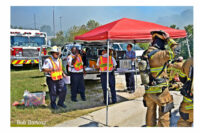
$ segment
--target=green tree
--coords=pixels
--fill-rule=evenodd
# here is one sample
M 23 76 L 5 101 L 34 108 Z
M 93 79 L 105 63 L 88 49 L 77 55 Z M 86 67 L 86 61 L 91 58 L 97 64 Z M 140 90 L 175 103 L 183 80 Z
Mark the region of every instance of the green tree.
M 179 29 L 179 27 L 178 27 L 174 24 L 170 26 L 170 28 Z
M 149 45 L 149 43 L 137 43 L 138 46 L 145 50 L 148 49 Z
M 188 41 L 190 47 L 188 48 L 190 48 L 191 56 L 193 56 L 193 25 L 188 25 L 183 28 L 185 29 L 187 33 Z M 188 53 L 188 49 L 186 43 L 187 45 L 186 40 L 186 38 L 183 38 L 179 39 L 174 40 L 179 43 L 180 45 L 181 43 L 181 56 L 185 57 L 183 58 L 186 59 L 189 57 Z M 170 27 L 175 29 L 179 29 L 180 28 L 175 25 L 171 25 Z
M 56 37 L 51 39 L 51 45 L 54 46 L 54 45 L 58 46 L 62 46 L 66 44 L 67 42 L 67 41 L 66 37 L 65 37 L 63 32 L 61 31 L 57 33 L 56 32 Z
M 94 20 L 90 20 L 86 23 L 88 24 L 86 25 L 88 30 L 91 30 L 101 25 L 96 21 Z
M 88 31 L 85 25 L 79 26 L 75 26 L 75 25 L 69 29 L 66 35 L 68 43 L 69 42 L 73 42 L 74 41 L 74 37 L 85 33 L 88 32 Z
M 188 41 L 191 54 L 192 58 L 193 56 L 193 25 L 188 25 L 184 27 L 187 33 Z M 189 57 L 188 53 L 187 56 L 188 57 Z
M 94 20 L 89 20 L 86 25 L 76 26 L 75 25 L 70 28 L 67 32 L 66 37 L 68 42 L 72 42 L 74 41 L 74 37 L 80 35 L 81 35 L 99 26 L 100 24 Z

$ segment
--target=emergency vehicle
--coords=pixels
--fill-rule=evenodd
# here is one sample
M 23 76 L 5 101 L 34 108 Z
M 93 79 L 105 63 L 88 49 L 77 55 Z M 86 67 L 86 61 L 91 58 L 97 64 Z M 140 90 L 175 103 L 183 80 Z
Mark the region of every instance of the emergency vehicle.
M 11 46 L 10 44 L 11 60 L 11 65 L 16 66 L 22 66 L 26 64 L 38 64 L 39 62 L 39 56 L 46 55 L 47 55 L 47 50 L 46 52 L 47 44 L 47 35 L 45 32 L 41 32 L 38 30 L 34 30 L 16 29 L 11 29 L 10 32 L 10 38 Z

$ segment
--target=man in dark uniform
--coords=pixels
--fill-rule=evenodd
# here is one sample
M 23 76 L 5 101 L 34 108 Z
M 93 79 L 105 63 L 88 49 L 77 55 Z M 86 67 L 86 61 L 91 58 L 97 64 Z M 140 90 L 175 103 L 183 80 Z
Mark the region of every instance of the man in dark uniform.
M 63 77 L 67 76 L 63 73 L 62 67 L 62 63 L 60 58 L 59 60 L 59 50 L 57 46 L 53 46 L 50 52 L 51 53 L 51 57 L 47 58 L 44 63 L 42 69 L 44 70 L 42 71 L 46 73 L 46 80 L 49 90 L 50 97 L 51 103 L 51 108 L 54 109 L 58 109 L 57 106 L 57 105 L 62 107 L 65 108 L 67 107 L 64 103 L 66 95 L 66 86 L 64 86 L 64 84 Z M 56 97 L 59 96 L 59 100 L 56 106 Z
M 84 70 L 82 58 L 78 52 L 76 47 L 72 47 L 71 51 L 72 53 L 72 54 L 68 56 L 68 64 L 69 68 L 68 68 L 70 73 L 71 85 L 71 99 L 73 102 L 77 102 L 78 101 L 77 98 L 77 93 L 81 93 L 80 94 L 82 101 L 86 101 L 85 92 L 85 87 L 83 73 L 84 75 L 85 70 Z
M 102 51 L 102 56 L 99 57 L 97 61 L 97 66 L 100 70 L 101 76 L 101 82 L 103 91 L 104 99 L 104 104 L 106 104 L 107 88 L 107 58 L 109 57 L 109 85 L 112 97 L 112 103 L 115 104 L 117 102 L 115 86 L 115 80 L 114 69 L 115 69 L 117 64 L 114 58 L 111 56 L 108 56 L 106 48 Z M 108 103 L 110 103 L 110 98 L 108 98 Z

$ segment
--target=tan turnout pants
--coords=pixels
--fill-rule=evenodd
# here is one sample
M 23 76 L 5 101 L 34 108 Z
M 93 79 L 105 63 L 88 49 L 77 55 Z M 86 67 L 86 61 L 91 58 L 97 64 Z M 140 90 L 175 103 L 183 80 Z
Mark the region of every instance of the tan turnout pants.
M 163 113 L 161 109 L 162 107 L 169 103 L 171 103 L 173 102 L 173 98 L 171 94 L 170 96 L 169 90 L 167 87 L 162 93 L 158 94 L 145 94 L 144 96 L 144 100 L 146 104 L 147 108 L 146 119 L 146 126 L 149 127 L 156 127 L 154 126 L 163 127 L 169 127 L 170 125 L 170 112 L 167 112 Z M 158 123 L 156 119 L 157 112 L 157 107 L 159 107 L 159 112 Z
M 184 120 L 184 119 L 181 115 L 180 118 L 178 121 L 177 126 L 180 127 L 191 127 L 193 123 L 193 109 L 189 110 L 186 110 L 185 107 L 186 106 L 190 104 L 191 103 L 187 103 L 183 101 L 182 102 L 179 109 L 180 111 L 181 112 L 187 114 L 188 114 L 189 118 L 186 120 Z

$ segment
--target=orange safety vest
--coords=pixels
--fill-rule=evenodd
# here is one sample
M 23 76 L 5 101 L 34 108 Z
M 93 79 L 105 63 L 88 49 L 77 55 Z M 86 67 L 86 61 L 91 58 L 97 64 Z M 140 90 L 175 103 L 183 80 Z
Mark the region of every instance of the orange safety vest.
M 52 59 L 51 57 L 49 58 L 52 64 L 54 70 L 55 69 L 58 71 L 51 72 L 51 76 L 52 80 L 59 80 L 63 78 L 62 75 L 62 64 L 60 59 L 58 59 L 59 63 L 59 68 L 57 65 Z
M 100 69 L 102 72 L 107 70 L 107 57 L 100 56 L 100 62 L 99 63 Z M 113 65 L 114 67 L 113 63 L 112 58 L 113 57 L 109 56 L 109 71 L 112 71 L 113 69 Z
M 74 66 L 75 70 L 78 71 L 82 70 L 83 69 L 82 56 L 81 58 L 80 53 L 77 57 L 76 61 L 73 66 Z M 73 59 L 74 57 L 75 59 L 75 57 L 71 55 Z

